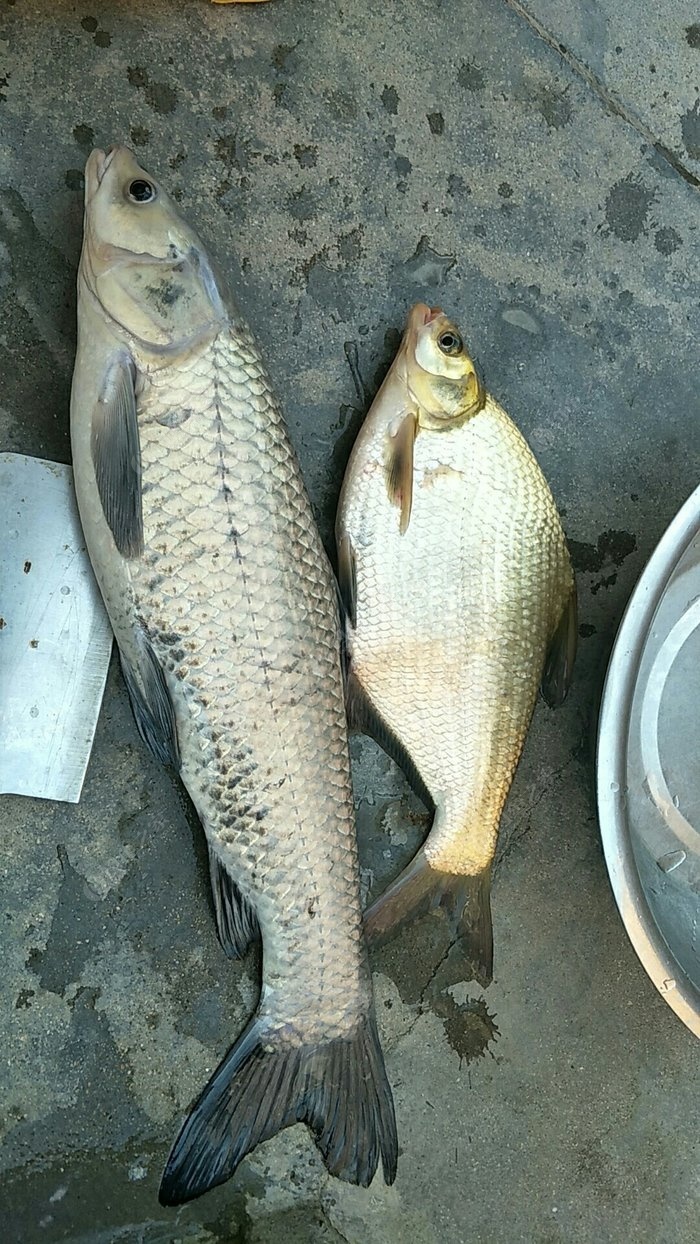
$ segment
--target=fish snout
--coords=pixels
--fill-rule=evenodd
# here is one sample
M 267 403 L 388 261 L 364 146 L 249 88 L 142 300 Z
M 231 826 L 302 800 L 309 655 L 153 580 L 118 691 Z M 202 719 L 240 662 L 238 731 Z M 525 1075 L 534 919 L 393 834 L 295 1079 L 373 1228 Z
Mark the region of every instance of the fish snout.
M 409 323 L 416 329 L 424 327 L 432 323 L 434 320 L 443 315 L 443 310 L 439 307 L 430 307 L 425 303 L 419 302 L 412 307 L 409 316 Z
M 114 161 L 126 157 L 133 161 L 133 154 L 127 147 L 117 144 L 112 144 L 104 151 L 98 148 L 93 149 L 88 158 L 85 170 L 86 192 L 89 196 L 96 191 L 103 181 L 108 170 Z

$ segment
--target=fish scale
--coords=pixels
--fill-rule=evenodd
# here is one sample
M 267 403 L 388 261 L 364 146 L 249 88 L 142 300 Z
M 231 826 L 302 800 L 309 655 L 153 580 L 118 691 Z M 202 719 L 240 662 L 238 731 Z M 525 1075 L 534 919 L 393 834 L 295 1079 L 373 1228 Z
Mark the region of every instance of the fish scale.
M 359 946 L 360 909 L 352 885 L 338 888 L 328 863 L 348 852 L 348 865 L 337 876 L 350 879 L 357 868 L 334 610 L 327 608 L 334 595 L 332 578 L 309 515 L 298 470 L 254 346 L 239 330 L 223 335 L 172 380 L 166 369 L 147 376 L 138 406 L 144 497 L 144 557 L 131 571 L 134 599 L 155 651 L 171 683 L 182 762 L 181 774 L 222 862 L 234 871 L 243 896 L 255 900 L 265 946 L 266 970 L 295 985 L 278 986 L 274 1002 L 289 1025 L 291 1005 L 304 1037 L 341 1037 L 354 1025 L 358 1002 L 368 994 L 363 956 L 353 953 L 348 932 L 354 932 Z M 309 865 L 296 879 L 298 915 L 281 929 L 275 913 L 280 879 L 275 848 L 302 855 Z M 193 412 L 184 424 L 169 428 L 163 416 L 185 403 Z M 228 788 L 230 764 L 249 781 Z M 170 588 L 153 593 L 147 585 L 155 574 Z M 254 461 L 238 451 L 245 444 L 254 445 Z M 279 511 L 280 491 L 289 502 L 289 514 Z M 185 564 L 179 554 L 185 541 L 191 552 Z M 314 670 L 308 671 L 305 658 L 314 651 Z M 292 957 L 295 968 L 283 975 L 286 958 Z M 232 576 L 228 563 L 232 557 L 241 572 Z M 309 988 L 312 983 L 315 1007 L 309 1012 Z M 216 755 L 224 738 L 229 754 Z M 200 708 L 193 729 L 192 706 Z
M 78 346 L 71 403 L 71 431 L 77 496 L 88 549 L 116 637 L 138 727 L 156 756 L 177 766 L 207 835 L 216 920 L 222 945 L 232 957 L 243 955 L 258 932 L 263 939 L 262 989 L 258 1010 L 204 1089 L 171 1148 L 158 1195 L 164 1204 L 180 1204 L 228 1178 L 255 1145 L 298 1120 L 308 1123 L 331 1174 L 367 1186 L 381 1158 L 387 1183 L 395 1178 L 397 1143 L 393 1104 L 379 1044 L 362 923 L 335 586 L 294 453 L 253 338 L 237 311 L 222 296 L 205 251 L 166 195 L 123 147 L 92 153 L 86 167 L 86 216 L 78 289 Z

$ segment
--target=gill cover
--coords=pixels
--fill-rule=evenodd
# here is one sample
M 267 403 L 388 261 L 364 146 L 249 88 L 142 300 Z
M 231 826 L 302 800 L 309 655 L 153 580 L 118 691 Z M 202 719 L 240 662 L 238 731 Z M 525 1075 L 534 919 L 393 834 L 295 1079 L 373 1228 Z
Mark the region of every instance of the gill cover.
M 86 165 L 84 242 L 80 274 L 111 320 L 131 337 L 156 350 L 185 346 L 206 336 L 227 318 L 220 289 L 205 251 L 195 232 L 183 221 L 169 196 L 150 174 L 141 168 L 129 148 L 117 147 L 105 152 L 93 150 Z

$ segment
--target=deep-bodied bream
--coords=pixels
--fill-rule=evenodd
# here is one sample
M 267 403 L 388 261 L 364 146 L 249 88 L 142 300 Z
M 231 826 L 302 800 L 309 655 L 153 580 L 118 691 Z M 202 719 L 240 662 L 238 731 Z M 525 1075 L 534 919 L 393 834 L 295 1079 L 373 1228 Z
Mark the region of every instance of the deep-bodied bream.
M 92 152 L 86 166 L 84 237 L 78 282 L 78 344 L 71 405 L 73 461 L 78 502 L 90 556 L 110 616 L 139 730 L 157 756 L 178 770 L 206 830 L 220 939 L 230 955 L 241 955 L 259 932 L 263 941 L 263 981 L 258 1011 L 202 1092 L 173 1146 L 161 1184 L 161 1201 L 182 1203 L 228 1178 L 252 1147 L 297 1120 L 308 1124 L 331 1173 L 366 1186 L 381 1159 L 387 1183 L 394 1179 L 397 1149 L 393 1104 L 378 1038 L 363 934 L 341 668 L 336 590 L 288 435 L 251 333 L 223 289 L 202 245 L 164 191 L 124 147 Z
M 434 907 L 445 911 L 476 977 L 486 984 L 493 976 L 490 876 L 502 811 L 526 737 L 540 682 L 549 704 L 561 703 L 569 686 L 577 639 L 575 583 L 563 531 L 551 492 L 529 447 L 502 407 L 486 392 L 457 329 L 440 310 L 419 303 L 412 309 L 401 346 L 359 434 L 346 471 L 336 523 L 340 583 L 345 604 L 350 722 L 374 735 L 403 767 L 435 814 L 430 834 L 415 858 L 368 910 L 365 928 L 372 939 L 383 939 L 402 923 Z

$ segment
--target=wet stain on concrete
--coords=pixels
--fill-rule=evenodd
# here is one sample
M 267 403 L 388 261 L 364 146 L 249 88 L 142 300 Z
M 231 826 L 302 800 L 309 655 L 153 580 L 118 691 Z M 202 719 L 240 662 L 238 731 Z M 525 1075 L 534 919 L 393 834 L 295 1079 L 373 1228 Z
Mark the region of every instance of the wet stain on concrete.
M 83 193 L 84 189 L 84 173 L 82 169 L 69 169 L 65 171 L 64 180 L 65 184 L 69 191 Z
M 444 118 L 441 112 L 435 112 L 427 114 L 427 118 L 430 131 L 433 135 L 439 136 L 443 134 L 445 129 L 445 125 Z
M 78 145 L 87 151 L 91 150 L 94 145 L 95 133 L 91 126 L 84 124 L 78 124 L 73 129 L 73 136 Z
M 316 146 L 295 144 L 293 149 L 295 158 L 298 164 L 303 168 L 312 168 L 316 166 L 318 159 L 318 149 Z
M 460 86 L 471 92 L 475 92 L 483 89 L 485 82 L 485 75 L 483 69 L 473 61 L 467 61 L 462 63 L 457 74 L 457 81 Z
M 290 58 L 297 47 L 298 43 L 290 44 L 278 44 L 273 50 L 271 57 L 271 64 L 274 69 L 278 71 L 289 71 L 291 67 L 289 63 Z
M 349 459 L 350 453 L 361 428 L 365 415 L 364 410 L 350 405 L 342 405 L 340 409 L 340 419 L 342 431 L 335 441 L 332 452 L 333 472 L 334 478 L 341 478 Z M 337 502 L 334 502 L 330 519 L 333 519 Z M 339 495 L 340 486 L 338 486 L 337 491 Z
M 27 965 L 36 976 L 42 988 L 63 997 L 68 986 L 79 979 L 86 964 L 92 953 L 91 940 L 99 920 L 97 914 L 102 902 L 72 866 L 65 847 L 59 844 L 57 851 L 63 878 L 47 944 L 44 950 L 35 949 L 30 952 Z
M 459 197 L 471 195 L 471 188 L 460 174 L 453 173 L 448 176 L 447 187 L 447 192 L 450 197 Z
M 696 50 L 700 50 L 700 23 L 694 23 L 686 28 L 685 33 L 686 41 L 690 47 Z
M 573 566 L 576 570 L 588 573 L 594 573 L 609 565 L 619 566 L 637 548 L 637 540 L 633 534 L 623 530 L 609 529 L 600 534 L 595 545 L 570 539 L 568 543 Z
M 414 254 L 405 264 L 405 269 L 415 282 L 424 286 L 433 287 L 442 285 L 447 275 L 456 263 L 456 257 L 451 255 L 443 255 L 434 250 L 430 244 L 428 237 L 424 235 L 420 238 Z
M 538 84 L 529 88 L 529 95 L 535 107 L 550 129 L 557 130 L 562 128 L 570 122 L 572 117 L 572 106 L 567 87 L 562 89 L 551 84 Z
M 340 236 L 337 243 L 338 252 L 340 257 L 343 262 L 349 264 L 359 261 L 364 256 L 364 248 L 362 240 L 364 232 L 362 226 L 358 226 L 347 233 Z
M 289 197 L 288 202 L 288 211 L 293 218 L 299 221 L 307 221 L 313 219 L 317 210 L 317 204 L 316 199 L 312 191 L 303 185 L 299 190 L 294 191 Z
M 381 94 L 381 101 L 386 111 L 391 115 L 397 115 L 398 111 L 399 97 L 397 90 L 392 86 L 385 86 Z
M 616 584 L 618 578 L 617 573 L 614 572 L 609 575 L 603 577 L 591 585 L 590 591 L 593 596 L 597 595 L 601 590 L 610 588 Z
M 645 229 L 650 209 L 656 198 L 656 190 L 646 187 L 639 178 L 633 174 L 629 175 L 612 186 L 607 196 L 605 206 L 605 217 L 610 230 L 622 241 L 631 242 L 637 240 Z
M 679 249 L 682 245 L 682 239 L 676 230 L 671 227 L 665 227 L 657 231 L 654 238 L 654 243 L 657 250 L 664 256 L 669 256 Z
M 133 125 L 130 130 L 131 140 L 135 147 L 140 147 L 148 145 L 152 133 L 146 128 L 142 126 Z
M 689 156 L 693 159 L 700 160 L 700 100 L 696 100 L 695 104 L 681 117 L 681 132 L 684 145 Z
M 499 1038 L 499 1030 L 495 1022 L 496 1016 L 488 1010 L 485 999 L 478 997 L 472 998 L 468 997 L 464 1003 L 457 1003 L 448 991 L 439 998 L 432 1001 L 432 1010 L 442 1018 L 446 1036 L 452 1048 L 458 1055 L 460 1064 L 464 1061 L 468 1063 L 486 1056 L 490 1046 Z
M 111 44 L 111 34 L 105 30 L 100 28 L 97 19 L 92 16 L 87 16 L 81 20 L 81 27 L 88 33 L 92 34 L 94 43 L 101 48 L 108 48 Z
M 152 80 L 144 68 L 130 66 L 127 70 L 127 75 L 130 85 L 142 91 L 147 102 L 154 111 L 163 116 L 173 114 L 177 105 L 177 96 L 175 90 L 167 84 Z

